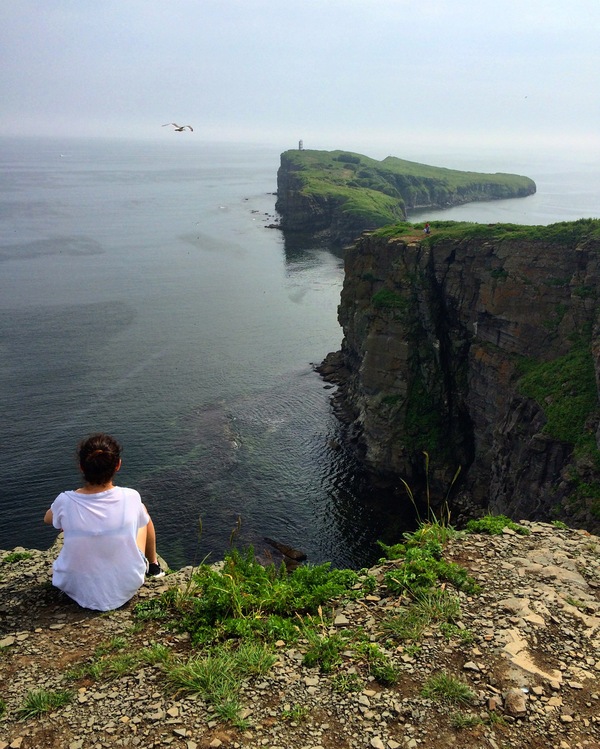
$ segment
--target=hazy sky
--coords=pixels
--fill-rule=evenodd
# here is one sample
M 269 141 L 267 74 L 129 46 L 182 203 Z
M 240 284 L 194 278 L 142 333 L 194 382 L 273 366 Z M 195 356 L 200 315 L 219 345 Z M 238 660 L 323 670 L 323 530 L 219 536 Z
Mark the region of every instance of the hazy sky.
M 596 150 L 600 147 L 600 4 L 599 0 L 284 0 L 5 0 L 0 5 L 0 134 L 124 135 L 254 141 L 294 147 L 301 137 L 308 148 L 352 148 L 369 153 L 380 148 L 401 156 L 403 144 L 549 146 Z M 170 121 L 194 125 L 194 135 L 173 133 L 160 125 Z

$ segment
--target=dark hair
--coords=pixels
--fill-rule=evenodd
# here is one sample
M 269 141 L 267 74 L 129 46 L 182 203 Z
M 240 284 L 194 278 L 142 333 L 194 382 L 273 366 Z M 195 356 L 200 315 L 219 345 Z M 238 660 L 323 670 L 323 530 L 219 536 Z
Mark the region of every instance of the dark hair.
M 110 482 L 116 471 L 120 460 L 122 448 L 118 441 L 109 435 L 102 433 L 96 433 L 81 441 L 77 448 L 77 456 L 86 481 L 93 485 L 101 485 Z

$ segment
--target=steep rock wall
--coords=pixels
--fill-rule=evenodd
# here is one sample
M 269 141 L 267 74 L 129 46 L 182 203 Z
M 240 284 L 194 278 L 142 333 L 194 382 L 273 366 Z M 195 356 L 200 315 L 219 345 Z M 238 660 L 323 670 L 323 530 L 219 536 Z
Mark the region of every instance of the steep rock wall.
M 360 213 L 349 212 L 343 209 L 345 198 L 332 194 L 307 192 L 298 166 L 282 154 L 280 167 L 277 174 L 277 194 L 276 209 L 281 217 L 281 228 L 286 232 L 306 234 L 318 242 L 340 246 L 354 241 L 365 228 L 372 228 L 407 218 L 402 201 L 398 201 L 394 213 L 375 221 L 372 216 L 367 218 Z
M 391 484 L 399 484 L 399 476 L 416 485 L 424 478 L 423 450 L 430 456 L 429 480 L 437 498 L 444 495 L 458 466 L 462 466 L 461 496 L 477 507 L 527 518 L 569 517 L 594 528 L 600 514 L 600 462 L 598 458 L 598 382 L 600 378 L 600 350 L 596 299 L 600 269 L 599 221 L 557 232 L 539 230 L 538 236 L 491 227 L 459 234 L 434 229 L 431 237 L 365 235 L 346 252 L 346 273 L 338 315 L 345 335 L 340 353 L 327 359 L 322 370 L 341 383 L 338 398 L 350 424 L 349 437 L 369 470 Z M 539 379 L 537 372 L 549 378 L 549 390 L 533 397 L 527 393 Z M 544 374 L 544 367 L 550 362 L 566 363 L 559 375 Z M 568 421 L 579 418 L 581 426 L 572 437 Z M 547 416 L 554 405 L 560 416 Z M 567 424 L 554 426 L 561 417 Z

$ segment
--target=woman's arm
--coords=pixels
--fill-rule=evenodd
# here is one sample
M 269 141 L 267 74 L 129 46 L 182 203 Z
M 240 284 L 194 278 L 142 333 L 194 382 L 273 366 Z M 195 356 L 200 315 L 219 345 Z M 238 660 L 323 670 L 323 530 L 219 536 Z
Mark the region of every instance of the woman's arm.
M 53 524 L 53 514 L 51 509 L 48 509 L 44 517 L 44 523 L 51 525 Z

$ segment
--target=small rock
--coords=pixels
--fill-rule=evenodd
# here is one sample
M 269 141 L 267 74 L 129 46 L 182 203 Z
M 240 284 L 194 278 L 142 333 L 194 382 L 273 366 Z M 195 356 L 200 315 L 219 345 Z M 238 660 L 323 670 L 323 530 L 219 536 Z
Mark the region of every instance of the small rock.
M 480 669 L 475 662 L 471 661 L 468 662 L 467 662 L 463 665 L 463 669 L 466 670 L 479 672 L 481 670 Z
M 334 621 L 334 625 L 337 626 L 347 626 L 350 622 L 348 618 L 343 614 L 338 614 L 335 619 Z
M 371 739 L 370 746 L 374 749 L 386 749 L 384 742 L 378 737 L 374 737 Z
M 492 697 L 488 699 L 487 705 L 488 709 L 491 713 L 496 711 L 501 707 L 501 703 L 498 697 Z
M 569 723 L 573 722 L 573 716 L 572 716 L 568 714 L 561 714 L 560 717 L 560 721 L 563 723 Z

